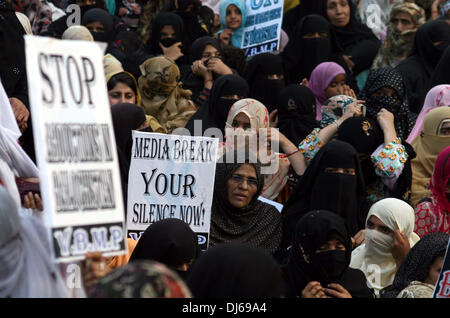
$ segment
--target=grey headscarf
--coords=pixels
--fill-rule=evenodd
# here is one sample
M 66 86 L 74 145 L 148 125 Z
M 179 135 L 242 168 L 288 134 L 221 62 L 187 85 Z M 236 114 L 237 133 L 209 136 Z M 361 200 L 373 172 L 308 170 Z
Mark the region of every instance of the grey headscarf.
M 210 238 L 210 247 L 222 243 L 228 243 L 233 242 L 242 243 L 246 243 L 254 247 L 261 247 L 273 252 L 278 248 L 281 240 L 281 214 L 272 206 L 258 200 L 259 195 L 261 194 L 264 183 L 264 177 L 260 174 L 261 166 L 259 163 L 249 163 L 256 160 L 250 161 L 248 156 L 245 161 L 255 168 L 258 184 L 258 188 L 256 193 L 247 207 L 241 208 L 237 208 L 231 205 L 228 200 L 226 183 L 230 179 L 232 175 L 243 163 L 236 163 L 237 159 L 230 163 L 225 161 L 222 163 L 217 163 L 212 208 Z M 235 150 L 233 158 L 237 158 Z
M 0 298 L 10 297 L 29 298 L 50 298 L 69 297 L 68 293 L 57 267 L 52 261 L 49 242 L 47 238 L 47 233 L 45 227 L 36 219 L 26 214 L 17 208 L 12 198 L 4 187 L 0 186 Z

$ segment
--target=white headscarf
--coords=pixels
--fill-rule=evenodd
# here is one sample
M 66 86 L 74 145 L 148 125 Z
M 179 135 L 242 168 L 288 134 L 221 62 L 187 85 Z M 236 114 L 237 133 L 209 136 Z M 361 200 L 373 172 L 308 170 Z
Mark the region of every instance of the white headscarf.
M 390 247 L 394 241 L 392 237 L 375 230 L 365 229 L 365 244 L 361 245 L 352 252 L 352 257 L 350 267 L 358 269 L 364 272 L 368 281 L 377 294 L 382 289 L 392 284 L 397 270 L 397 266 L 395 260 L 390 252 Z M 410 205 L 403 201 L 395 198 L 386 198 L 373 204 L 367 216 L 366 223 L 372 215 L 377 217 L 392 231 L 399 230 L 405 234 L 408 239 L 411 248 L 421 239 L 414 232 L 415 217 L 414 210 Z
M 18 126 L 10 103 L 7 95 L 3 87 L 0 82 L 0 158 L 4 160 L 16 176 L 24 178 L 33 177 L 38 177 L 39 172 L 35 164 L 28 156 L 19 144 L 18 139 L 22 136 Z
M 89 41 L 93 42 L 94 40 L 93 36 L 92 35 L 88 29 L 84 26 L 80 25 L 73 25 L 66 29 L 63 34 L 62 37 L 63 40 L 78 40 Z
M 53 298 L 68 297 L 68 293 L 57 267 L 52 261 L 46 228 L 36 219 L 28 215 L 17 209 L 13 200 L 4 187 L 0 187 L 0 297 L 38 298 Z

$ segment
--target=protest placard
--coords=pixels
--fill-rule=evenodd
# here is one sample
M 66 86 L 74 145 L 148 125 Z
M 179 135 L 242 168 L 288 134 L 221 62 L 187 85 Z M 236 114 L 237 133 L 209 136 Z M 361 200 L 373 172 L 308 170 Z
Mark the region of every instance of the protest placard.
M 443 265 L 438 279 L 434 289 L 433 298 L 450 298 L 450 239 L 448 243 Z
M 245 54 L 249 57 L 261 53 L 276 51 L 279 49 L 281 29 L 283 14 L 283 9 L 284 1 L 280 0 L 251 0 L 246 1 L 247 17 L 242 40 L 241 48 L 245 50 Z
M 55 259 L 61 263 L 83 259 L 87 252 L 99 251 L 108 256 L 126 253 L 124 215 L 124 208 L 115 139 L 102 62 L 103 51 L 97 43 L 82 41 L 64 41 L 46 37 L 25 36 L 27 72 L 34 138 L 39 175 L 40 186 L 44 207 L 44 220 L 50 231 L 52 245 Z
M 209 242 L 209 233 L 218 144 L 218 138 L 182 136 L 133 131 L 133 141 L 131 162 L 129 174 L 127 212 L 127 228 L 128 236 L 134 239 L 138 239 L 149 225 L 163 219 L 170 218 L 177 218 L 187 223 L 198 236 L 200 248 L 206 249 Z

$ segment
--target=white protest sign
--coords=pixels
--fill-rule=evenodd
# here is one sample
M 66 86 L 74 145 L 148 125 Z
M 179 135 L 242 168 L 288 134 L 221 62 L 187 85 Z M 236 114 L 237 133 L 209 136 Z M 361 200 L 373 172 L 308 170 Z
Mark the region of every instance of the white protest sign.
M 241 44 L 241 48 L 245 50 L 246 56 L 251 56 L 262 53 L 268 52 L 277 51 L 279 47 L 283 14 L 283 10 L 284 0 L 251 0 L 246 1 L 247 17 Z
M 50 230 L 51 240 L 56 261 L 67 262 L 83 259 L 86 252 L 99 251 L 108 256 L 126 253 L 124 215 L 124 208 L 115 139 L 102 62 L 103 52 L 96 43 L 83 41 L 63 41 L 50 38 L 26 35 L 25 39 L 26 49 L 26 62 L 35 146 L 39 171 L 40 186 L 44 205 L 44 219 Z
M 134 239 L 139 239 L 143 231 L 151 224 L 167 218 L 177 218 L 187 223 L 199 238 L 199 244 L 202 249 L 206 249 L 209 242 L 210 223 L 218 144 L 218 138 L 182 136 L 133 131 L 133 144 L 128 186 L 127 223 L 128 236 Z

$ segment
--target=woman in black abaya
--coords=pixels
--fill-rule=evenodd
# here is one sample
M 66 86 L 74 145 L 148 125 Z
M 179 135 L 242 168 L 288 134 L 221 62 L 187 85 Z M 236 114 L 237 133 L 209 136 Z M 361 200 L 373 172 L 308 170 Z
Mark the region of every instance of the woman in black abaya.
M 345 221 L 352 236 L 365 227 L 365 220 L 368 210 L 365 187 L 363 176 L 358 158 L 358 154 L 354 147 L 344 141 L 332 140 L 323 146 L 311 162 L 290 196 L 282 211 L 283 219 L 283 233 L 282 248 L 287 247 L 293 239 L 295 226 L 299 219 L 309 211 L 324 209 L 340 215 Z
M 248 62 L 245 73 L 245 77 L 250 88 L 249 97 L 257 100 L 267 107 L 269 114 L 277 108 L 277 99 L 280 92 L 285 86 L 285 78 L 283 66 L 283 61 L 281 57 L 272 53 L 263 53 L 252 57 Z
M 286 297 L 293 298 L 319 298 L 323 297 L 342 298 L 372 298 L 373 294 L 367 286 L 365 275 L 360 270 L 349 268 L 352 250 L 351 238 L 344 220 L 339 215 L 325 210 L 311 211 L 299 220 L 295 228 L 295 232 L 287 263 L 283 268 L 283 272 L 287 288 Z M 344 290 L 334 285 L 328 284 L 339 284 Z
M 238 100 L 248 97 L 249 88 L 246 81 L 241 77 L 237 75 L 222 75 L 214 83 L 209 98 L 201 107 L 190 119 L 185 127 L 189 130 L 191 136 L 203 135 L 206 129 L 211 128 L 217 128 L 221 130 L 222 134 L 222 138 L 224 137 L 225 125 L 228 113 L 233 104 Z M 201 129 L 195 130 L 195 121 L 199 119 L 202 123 Z M 223 143 L 224 139 L 218 141 Z
M 317 65 L 323 62 L 336 62 L 346 70 L 347 78 L 352 78 L 351 73 L 342 57 L 342 50 L 337 41 L 336 36 L 329 22 L 323 17 L 319 15 L 308 15 L 298 22 L 288 43 L 284 50 L 280 55 L 283 59 L 284 67 L 287 73 L 287 83 L 299 84 L 305 78 L 309 79 L 311 73 Z M 350 85 L 352 89 L 356 85 Z
M 302 0 L 300 4 L 284 13 L 282 27 L 283 29 L 290 38 L 292 35 L 296 25 L 302 18 L 308 15 L 315 14 L 320 14 L 322 5 L 319 0 Z
M 321 14 L 328 19 L 333 26 L 336 34 L 336 38 L 338 42 L 344 50 L 345 59 L 348 66 L 356 76 L 361 72 L 370 68 L 379 50 L 381 43 L 378 39 L 368 27 L 357 20 L 355 14 L 356 8 L 351 0 L 320 0 L 322 4 Z
M 179 67 L 187 62 L 187 58 L 184 54 L 187 52 L 186 43 L 184 40 L 184 25 L 182 19 L 176 14 L 168 12 L 159 12 L 153 22 L 151 34 L 147 42 L 136 52 L 126 57 L 123 63 L 124 69 L 132 74 L 135 78 L 139 78 L 141 74 L 139 66 L 148 59 L 157 56 L 164 55 L 172 59 Z M 181 55 L 177 54 L 171 55 L 165 54 L 165 53 L 161 46 L 162 46 L 167 50 L 179 42 L 181 42 Z M 162 30 L 167 26 L 171 30 L 170 34 L 165 34 Z
M 319 127 L 319 123 L 315 118 L 315 114 L 314 109 L 316 101 L 315 96 L 308 87 L 299 85 L 291 84 L 282 90 L 279 95 L 277 104 L 278 108 L 278 127 L 281 133 L 285 135 L 295 145 L 299 145 L 302 140 L 313 131 L 313 129 Z
M 416 114 L 420 113 L 426 95 L 430 88 L 430 81 L 432 74 L 444 52 L 450 43 L 450 26 L 445 21 L 439 20 L 434 20 L 426 23 L 417 30 L 411 55 L 399 64 L 396 68 L 403 78 L 406 86 L 409 105 L 409 109 Z

